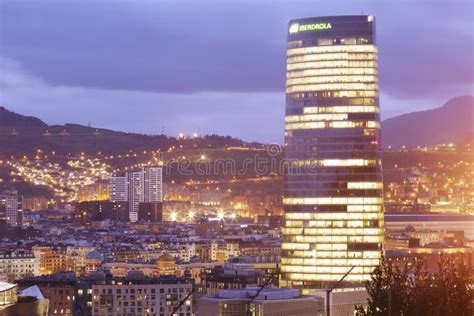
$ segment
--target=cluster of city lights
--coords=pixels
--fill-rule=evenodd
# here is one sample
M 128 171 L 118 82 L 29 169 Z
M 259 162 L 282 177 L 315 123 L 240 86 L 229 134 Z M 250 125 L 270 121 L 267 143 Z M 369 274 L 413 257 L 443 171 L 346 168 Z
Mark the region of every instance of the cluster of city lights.
M 79 158 L 67 160 L 65 164 L 57 162 L 52 162 L 47 159 L 39 159 L 29 160 L 26 156 L 21 159 L 7 161 L 6 163 L 12 170 L 10 174 L 14 179 L 17 177 L 25 181 L 35 185 L 48 187 L 62 202 L 69 202 L 77 200 L 77 193 L 80 188 L 94 183 L 101 180 L 107 180 L 111 174 L 109 165 L 95 158 L 86 158 L 83 154 Z
M 191 210 L 187 212 L 187 214 L 180 212 L 174 211 L 170 211 L 168 215 L 168 219 L 173 222 L 194 222 L 198 218 L 203 215 L 207 217 L 212 221 L 215 220 L 219 221 L 232 220 L 230 221 L 237 219 L 237 214 L 234 212 L 226 212 L 222 209 L 210 214 L 201 214 L 197 211 Z

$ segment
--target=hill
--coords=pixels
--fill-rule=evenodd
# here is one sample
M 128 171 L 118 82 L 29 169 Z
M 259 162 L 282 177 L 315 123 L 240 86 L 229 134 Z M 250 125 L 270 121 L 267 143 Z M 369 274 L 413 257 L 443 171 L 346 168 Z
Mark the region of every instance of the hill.
M 74 154 L 83 152 L 87 154 L 95 154 L 99 152 L 106 154 L 113 154 L 126 152 L 130 150 L 166 150 L 173 146 L 182 146 L 182 148 L 222 148 L 234 146 L 241 146 L 260 145 L 256 143 L 246 143 L 241 140 L 227 136 L 210 135 L 182 140 L 164 135 L 147 135 L 128 133 L 73 124 L 57 125 L 49 125 L 37 118 L 21 115 L 10 111 L 0 106 L 0 143 L 2 147 L 0 151 L 0 158 L 8 156 L 32 155 L 38 150 L 49 153 L 54 151 L 57 155 Z
M 386 146 L 400 147 L 404 145 L 408 147 L 425 146 L 429 146 L 448 143 L 463 144 L 474 135 L 474 96 L 461 96 L 450 99 L 442 106 L 437 108 L 424 111 L 414 112 L 387 119 L 382 122 L 382 143 Z
M 73 124 L 57 125 L 48 125 L 40 119 L 11 112 L 4 107 L 0 107 L 0 157 L 27 155 L 33 154 L 39 149 L 45 152 L 54 152 L 58 154 L 75 154 L 83 152 L 87 154 L 95 154 L 99 152 L 106 154 L 122 153 L 131 150 L 153 150 L 160 149 L 164 151 L 174 146 L 186 149 L 238 147 L 247 146 L 262 146 L 257 143 L 247 143 L 233 137 L 212 135 L 203 137 L 181 140 L 163 135 L 147 135 L 128 133 Z M 435 145 L 445 143 L 465 144 L 473 142 L 474 130 L 474 96 L 469 96 L 453 97 L 441 107 L 429 110 L 405 114 L 385 120 L 382 124 L 382 139 L 384 146 L 400 147 L 404 145 L 410 147 Z
M 39 119 L 34 117 L 21 115 L 14 112 L 9 111 L 4 107 L 0 105 L 0 127 L 15 127 L 19 128 L 24 127 L 35 127 L 44 128 L 48 126 L 48 125 Z

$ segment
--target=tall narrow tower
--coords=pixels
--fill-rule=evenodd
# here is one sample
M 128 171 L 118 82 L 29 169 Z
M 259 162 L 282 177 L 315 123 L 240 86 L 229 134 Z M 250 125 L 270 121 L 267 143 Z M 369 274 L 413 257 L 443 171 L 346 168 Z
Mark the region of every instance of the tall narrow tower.
M 375 40 L 375 20 L 373 16 L 334 16 L 309 18 L 290 21 L 288 27 L 285 134 L 287 169 L 284 203 L 285 211 L 285 222 L 282 241 L 282 286 L 313 288 L 325 287 L 338 280 L 353 267 L 352 271 L 344 280 L 357 283 L 367 280 L 380 259 L 383 239 L 382 180 L 380 134 L 379 95 L 377 73 L 377 50 Z

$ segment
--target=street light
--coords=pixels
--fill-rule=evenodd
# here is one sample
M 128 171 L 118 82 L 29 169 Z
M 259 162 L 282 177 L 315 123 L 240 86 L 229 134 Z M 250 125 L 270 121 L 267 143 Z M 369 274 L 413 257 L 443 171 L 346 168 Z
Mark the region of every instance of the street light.
M 220 211 L 219 211 L 217 215 L 217 217 L 219 221 L 224 220 L 225 214 L 224 216 L 224 212 Z
M 176 212 L 172 212 L 170 218 L 171 216 L 171 221 L 173 221 L 173 222 L 177 220 L 177 216 Z
M 329 289 L 325 290 L 326 292 L 326 316 L 330 316 L 330 295 L 333 290 L 350 274 L 355 267 L 356 266 L 352 266 L 344 275 L 340 280 Z

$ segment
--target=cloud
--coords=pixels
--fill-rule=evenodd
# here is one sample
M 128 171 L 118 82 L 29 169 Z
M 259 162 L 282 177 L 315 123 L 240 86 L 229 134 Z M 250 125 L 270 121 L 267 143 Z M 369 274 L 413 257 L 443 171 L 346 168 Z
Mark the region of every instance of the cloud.
M 382 91 L 393 97 L 401 99 L 419 99 L 440 98 L 462 94 L 473 93 L 472 87 L 474 82 L 474 61 L 472 57 L 474 53 L 474 31 L 472 25 L 474 7 L 472 2 L 464 6 L 461 1 L 455 1 L 450 4 L 433 1 L 432 8 L 422 5 L 415 5 L 403 15 L 395 15 L 398 20 L 390 19 L 378 19 L 379 72 L 380 74 Z
M 470 1 L 386 1 L 382 3 L 371 1 L 333 1 L 329 2 L 311 1 L 177 1 L 67 1 L 48 0 L 40 2 L 26 1 L 3 1 L 2 10 L 1 47 L 4 55 L 19 61 L 32 73 L 51 84 L 115 90 L 149 91 L 163 93 L 228 92 L 284 92 L 286 35 L 286 23 L 291 18 L 304 16 L 370 13 L 377 15 L 377 28 L 381 90 L 395 98 L 411 98 L 442 97 L 451 92 L 465 94 L 474 81 L 473 40 L 474 4 Z
M 146 1 L 76 0 L 12 1 L 0 0 L 0 49 L 2 53 L 0 75 L 0 102 L 7 107 L 19 112 L 40 117 L 49 123 L 75 122 L 120 130 L 160 134 L 163 126 L 167 134 L 176 134 L 181 131 L 228 134 L 249 140 L 280 141 L 283 133 L 286 27 L 288 19 L 297 17 L 364 13 L 376 15 L 382 114 L 384 118 L 400 114 L 439 106 L 452 96 L 474 94 L 473 26 L 474 3 L 468 0 L 444 1 L 331 1 L 253 1 L 249 0 L 203 1 Z

